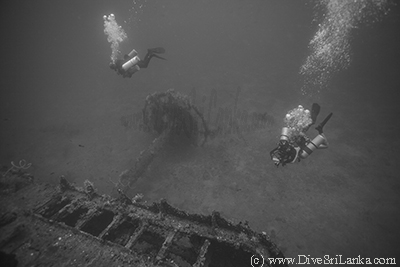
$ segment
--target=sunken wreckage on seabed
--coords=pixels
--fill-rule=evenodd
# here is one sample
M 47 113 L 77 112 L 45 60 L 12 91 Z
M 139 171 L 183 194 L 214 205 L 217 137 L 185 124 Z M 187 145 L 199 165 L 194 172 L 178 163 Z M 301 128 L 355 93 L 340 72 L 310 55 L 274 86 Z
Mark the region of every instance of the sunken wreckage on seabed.
M 174 143 L 174 140 L 180 142 L 184 139 L 190 144 L 203 146 L 209 137 L 211 139 L 218 135 L 228 131 L 235 132 L 246 144 L 246 141 L 241 132 L 243 128 L 249 129 L 261 127 L 274 123 L 273 118 L 266 114 L 259 114 L 253 113 L 251 117 L 247 120 L 247 116 L 241 116 L 237 109 L 238 96 L 240 92 L 240 88 L 237 89 L 234 108 L 231 110 L 227 110 L 228 116 L 219 110 L 216 120 L 216 125 L 210 126 L 206 121 L 203 115 L 200 111 L 192 102 L 190 97 L 179 93 L 172 89 L 159 93 L 157 92 L 147 96 L 145 101 L 145 105 L 142 111 L 142 119 L 140 123 L 140 128 L 145 131 L 157 133 L 159 136 L 153 140 L 147 149 L 142 151 L 133 166 L 120 175 L 117 182 L 111 181 L 118 188 L 126 193 L 146 171 L 155 158 L 165 147 L 169 143 Z M 211 104 L 216 105 L 216 93 L 214 90 L 214 97 L 210 101 L 210 107 L 208 111 L 208 118 L 210 115 Z M 218 125 L 225 119 L 224 125 Z
M 32 175 L 21 169 L 12 169 L 0 178 L 0 266 L 174 266 L 185 267 L 250 266 L 251 260 L 254 256 L 264 259 L 264 266 L 287 266 L 286 262 L 273 260 L 284 260 L 284 255 L 265 233 L 257 233 L 250 228 L 247 223 L 234 223 L 221 217 L 215 210 L 211 215 L 191 214 L 173 207 L 164 200 L 152 204 L 142 203 L 135 197 L 130 199 L 125 193 L 144 172 L 167 141 L 179 130 L 195 141 L 201 140 L 202 145 L 206 141 L 209 131 L 201 113 L 189 102 L 187 97 L 170 90 L 165 93 L 155 93 L 146 98 L 146 103 L 143 113 L 143 122 L 148 129 L 155 130 L 160 134 L 137 160 L 135 166 L 123 174 L 117 184 L 119 197 L 98 194 L 92 183 L 86 180 L 82 189 L 69 183 L 65 177 L 61 175 L 59 186 L 35 183 Z

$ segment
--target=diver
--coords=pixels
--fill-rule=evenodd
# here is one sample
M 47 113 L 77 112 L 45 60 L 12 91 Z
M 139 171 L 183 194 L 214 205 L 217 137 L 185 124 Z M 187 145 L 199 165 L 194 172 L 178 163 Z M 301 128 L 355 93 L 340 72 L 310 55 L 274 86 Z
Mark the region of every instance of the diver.
M 270 153 L 271 158 L 277 167 L 280 165 L 284 166 L 288 163 L 294 163 L 306 158 L 315 150 L 321 148 L 328 148 L 328 143 L 326 137 L 323 132 L 323 128 L 332 116 L 334 114 L 330 113 L 315 129 L 318 131 L 318 135 L 313 139 L 308 138 L 305 133 L 311 126 L 315 124 L 318 115 L 320 111 L 320 107 L 316 102 L 312 106 L 311 113 L 308 109 L 304 109 L 300 104 L 296 109 L 290 110 L 284 119 L 286 126 L 282 128 L 279 144 L 277 148 L 273 149 Z
M 125 79 L 127 77 L 131 78 L 133 74 L 140 70 L 142 68 L 147 68 L 151 59 L 154 57 L 164 60 L 166 59 L 156 54 L 161 54 L 165 53 L 165 49 L 161 47 L 154 48 L 148 49 L 144 59 L 142 61 L 138 56 L 138 52 L 134 49 L 128 54 L 124 55 L 124 59 L 118 59 L 110 63 L 110 68 L 117 72 L 118 75 L 122 75 Z

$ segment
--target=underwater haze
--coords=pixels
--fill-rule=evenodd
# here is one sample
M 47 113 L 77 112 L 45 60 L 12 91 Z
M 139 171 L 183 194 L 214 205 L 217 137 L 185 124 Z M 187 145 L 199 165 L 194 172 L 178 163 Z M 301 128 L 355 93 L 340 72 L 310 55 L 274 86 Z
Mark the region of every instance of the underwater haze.
M 400 124 L 399 120 L 400 56 L 400 7 L 395 1 L 375 0 L 350 1 L 331 0 L 311 1 L 283 0 L 142 0 L 124 1 L 92 0 L 78 1 L 15 0 L 0 3 L 1 34 L 0 125 L 0 162 L 3 174 L 14 164 L 32 164 L 26 170 L 34 175 L 37 182 L 58 183 L 60 175 L 81 187 L 86 179 L 92 181 L 100 193 L 115 195 L 115 184 L 120 174 L 133 166 L 137 157 L 150 145 L 157 134 L 143 131 L 134 121 L 143 108 L 147 95 L 172 89 L 182 94 L 189 95 L 211 125 L 229 128 L 229 122 L 215 119 L 219 110 L 229 110 L 233 105 L 244 113 L 267 114 L 268 122 L 262 127 L 243 127 L 221 133 L 201 146 L 172 142 L 158 155 L 145 174 L 136 181 L 130 194 L 144 194 L 143 201 L 152 202 L 164 198 L 174 206 L 192 213 L 210 214 L 214 210 L 235 221 L 247 221 L 257 232 L 265 231 L 287 256 L 305 261 L 307 257 L 349 257 L 394 258 L 400 263 L 400 193 Z M 324 128 L 330 148 L 317 151 L 299 163 L 276 167 L 271 160 L 269 152 L 277 146 L 286 113 L 299 105 L 309 108 L 316 101 L 321 107 L 318 123 L 333 111 L 333 116 Z M 111 48 L 104 30 L 103 16 L 112 13 L 128 37 L 118 45 L 122 56 L 135 48 L 142 59 L 149 48 L 164 47 L 166 60 L 152 59 L 148 68 L 140 70 L 130 78 L 124 78 L 109 68 Z M 312 138 L 318 134 L 312 126 L 307 134 Z

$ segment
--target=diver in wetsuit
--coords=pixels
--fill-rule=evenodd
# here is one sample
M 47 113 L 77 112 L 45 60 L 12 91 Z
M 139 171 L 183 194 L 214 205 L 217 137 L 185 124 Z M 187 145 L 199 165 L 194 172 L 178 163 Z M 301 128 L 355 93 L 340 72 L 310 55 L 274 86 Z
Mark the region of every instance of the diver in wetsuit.
M 288 163 L 292 163 L 297 162 L 308 157 L 312 152 L 318 148 L 328 148 L 328 143 L 323 131 L 324 125 L 328 122 L 332 115 L 331 113 L 315 128 L 319 134 L 312 140 L 305 135 L 305 132 L 315 123 L 321 107 L 315 103 L 312 106 L 311 115 L 308 110 L 304 110 L 302 106 L 300 106 L 289 113 L 286 116 L 288 127 L 283 127 L 282 130 L 280 140 L 277 148 L 273 149 L 270 153 L 271 158 L 276 166 L 280 165 L 284 166 Z
M 142 61 L 137 55 L 137 52 L 134 48 L 128 55 L 124 55 L 124 59 L 118 59 L 114 62 L 110 63 L 110 68 L 117 72 L 118 75 L 122 75 L 125 79 L 127 77 L 131 78 L 133 74 L 140 70 L 142 68 L 147 68 L 150 61 L 153 57 L 160 58 L 158 59 L 166 60 L 166 59 L 156 54 L 161 54 L 165 53 L 165 49 L 161 47 L 154 48 L 148 49 L 147 53 Z

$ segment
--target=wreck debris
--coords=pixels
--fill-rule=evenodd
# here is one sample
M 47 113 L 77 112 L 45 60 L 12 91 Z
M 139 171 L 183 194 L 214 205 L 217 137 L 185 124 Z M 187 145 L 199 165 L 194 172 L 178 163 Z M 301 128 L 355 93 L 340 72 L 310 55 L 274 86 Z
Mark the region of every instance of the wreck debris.
M 42 266 L 51 262 L 53 266 L 125 266 L 129 265 L 140 266 L 219 266 L 228 265 L 234 267 L 248 265 L 252 255 L 262 255 L 266 261 L 266 266 L 274 266 L 267 259 L 285 257 L 267 235 L 255 232 L 249 227 L 226 220 L 217 211 L 210 215 L 191 214 L 173 207 L 164 200 L 150 205 L 139 203 L 130 203 L 102 195 L 96 194 L 91 198 L 83 189 L 72 186 L 63 191 L 44 185 L 32 184 L 8 197 L 1 196 L 1 209 L 7 209 L 11 203 L 19 203 L 17 220 L 3 227 L 0 236 L 1 249 L 6 253 L 14 253 L 21 266 Z M 103 202 L 109 202 L 108 206 Z
M 270 127 L 275 124 L 275 119 L 266 112 L 262 113 L 256 112 L 250 112 L 244 109 L 240 109 L 238 104 L 240 95 L 242 90 L 239 85 L 236 90 L 233 100 L 233 104 L 231 105 L 219 107 L 217 110 L 217 104 L 214 104 L 216 97 L 216 91 L 212 91 L 209 98 L 210 104 L 209 106 L 208 123 L 212 137 L 221 136 L 233 135 L 238 137 L 246 143 L 243 133 L 248 132 L 252 132 Z M 214 113 L 212 109 L 216 109 Z
M 94 189 L 94 184 L 88 180 L 85 180 L 84 183 L 84 190 L 87 195 L 88 195 L 89 199 L 92 199 L 96 194 L 95 187 Z
M 34 178 L 32 174 L 23 171 L 31 166 L 31 164 L 26 164 L 25 160 L 21 160 L 20 162 L 20 166 L 26 166 L 24 167 L 15 167 L 18 165 L 15 165 L 12 161 L 11 163 L 13 167 L 9 168 L 4 174 L 0 176 L 0 194 L 7 194 L 16 192 L 21 189 L 25 187 L 27 185 L 33 182 Z
M 169 129 L 173 135 L 180 135 L 182 132 L 197 145 L 201 143 L 202 146 L 206 142 L 208 133 L 208 128 L 206 123 L 202 114 L 195 105 L 192 105 L 189 97 L 173 90 L 172 88 L 163 93 L 154 93 L 146 97 L 145 107 L 143 109 L 143 123 L 147 131 L 155 131 L 160 134 Z
M 3 178 L 4 177 L 11 171 L 16 171 L 25 170 L 31 167 L 32 163 L 26 163 L 26 161 L 25 159 L 21 159 L 17 166 L 12 160 L 11 163 L 12 166 L 3 174 Z
M 136 161 L 134 166 L 119 175 L 119 181 L 117 185 L 122 187 L 126 191 L 143 175 L 156 156 L 163 150 L 166 144 L 174 137 L 183 134 L 195 145 L 201 144 L 202 146 L 206 142 L 209 132 L 208 127 L 202 115 L 195 106 L 191 104 L 189 97 L 174 91 L 172 88 L 166 92 L 160 93 L 154 93 L 146 97 L 145 105 L 143 109 L 143 126 L 146 131 L 156 132 L 160 135 L 152 141 L 148 149 L 142 151 Z
M 60 186 L 60 191 L 63 192 L 67 190 L 71 190 L 73 187 L 67 180 L 64 175 L 61 175 L 60 178 L 60 184 L 59 188 Z
M 217 105 L 218 95 L 218 90 L 211 88 L 209 96 L 203 95 L 201 99 L 197 93 L 195 88 L 192 89 L 188 97 L 191 99 L 190 103 L 195 106 L 199 113 L 204 114 L 208 129 L 208 138 L 214 138 L 218 136 L 222 137 L 231 135 L 232 136 L 236 136 L 243 140 L 244 140 L 243 135 L 245 133 L 258 131 L 273 126 L 276 122 L 274 117 L 270 114 L 266 112 L 256 112 L 240 108 L 239 102 L 242 91 L 241 87 L 237 87 L 235 94 L 231 95 L 232 99 L 232 103 L 228 103 L 223 105 Z M 120 120 L 121 124 L 126 130 L 133 129 L 142 131 L 144 128 L 142 112 L 138 112 L 132 114 L 121 116 Z
M 13 222 L 17 217 L 17 214 L 14 212 L 5 212 L 0 215 L 0 227 L 1 227 Z
M 249 113 L 245 110 L 238 109 L 238 104 L 241 88 L 238 87 L 235 94 L 233 107 L 230 106 L 217 108 L 217 90 L 212 89 L 207 103 L 207 97 L 203 96 L 199 109 L 194 103 L 196 102 L 196 90 L 192 89 L 191 96 L 184 95 L 171 89 L 161 93 L 156 92 L 146 97 L 145 105 L 141 115 L 142 119 L 141 123 L 136 113 L 132 118 L 135 125 L 141 124 L 139 128 L 145 131 L 158 133 L 159 135 L 150 145 L 147 149 L 141 152 L 133 167 L 121 173 L 116 183 L 111 181 L 117 188 L 121 188 L 126 192 L 130 189 L 139 178 L 142 177 L 154 159 L 174 137 L 186 136 L 194 145 L 199 145 L 203 146 L 208 139 L 231 134 L 236 135 L 247 144 L 243 132 L 251 131 L 262 129 L 275 123 L 274 118 L 266 113 Z M 129 119 L 126 118 L 121 121 L 127 128 L 130 124 Z M 207 115 L 207 121 L 203 115 L 203 110 Z

